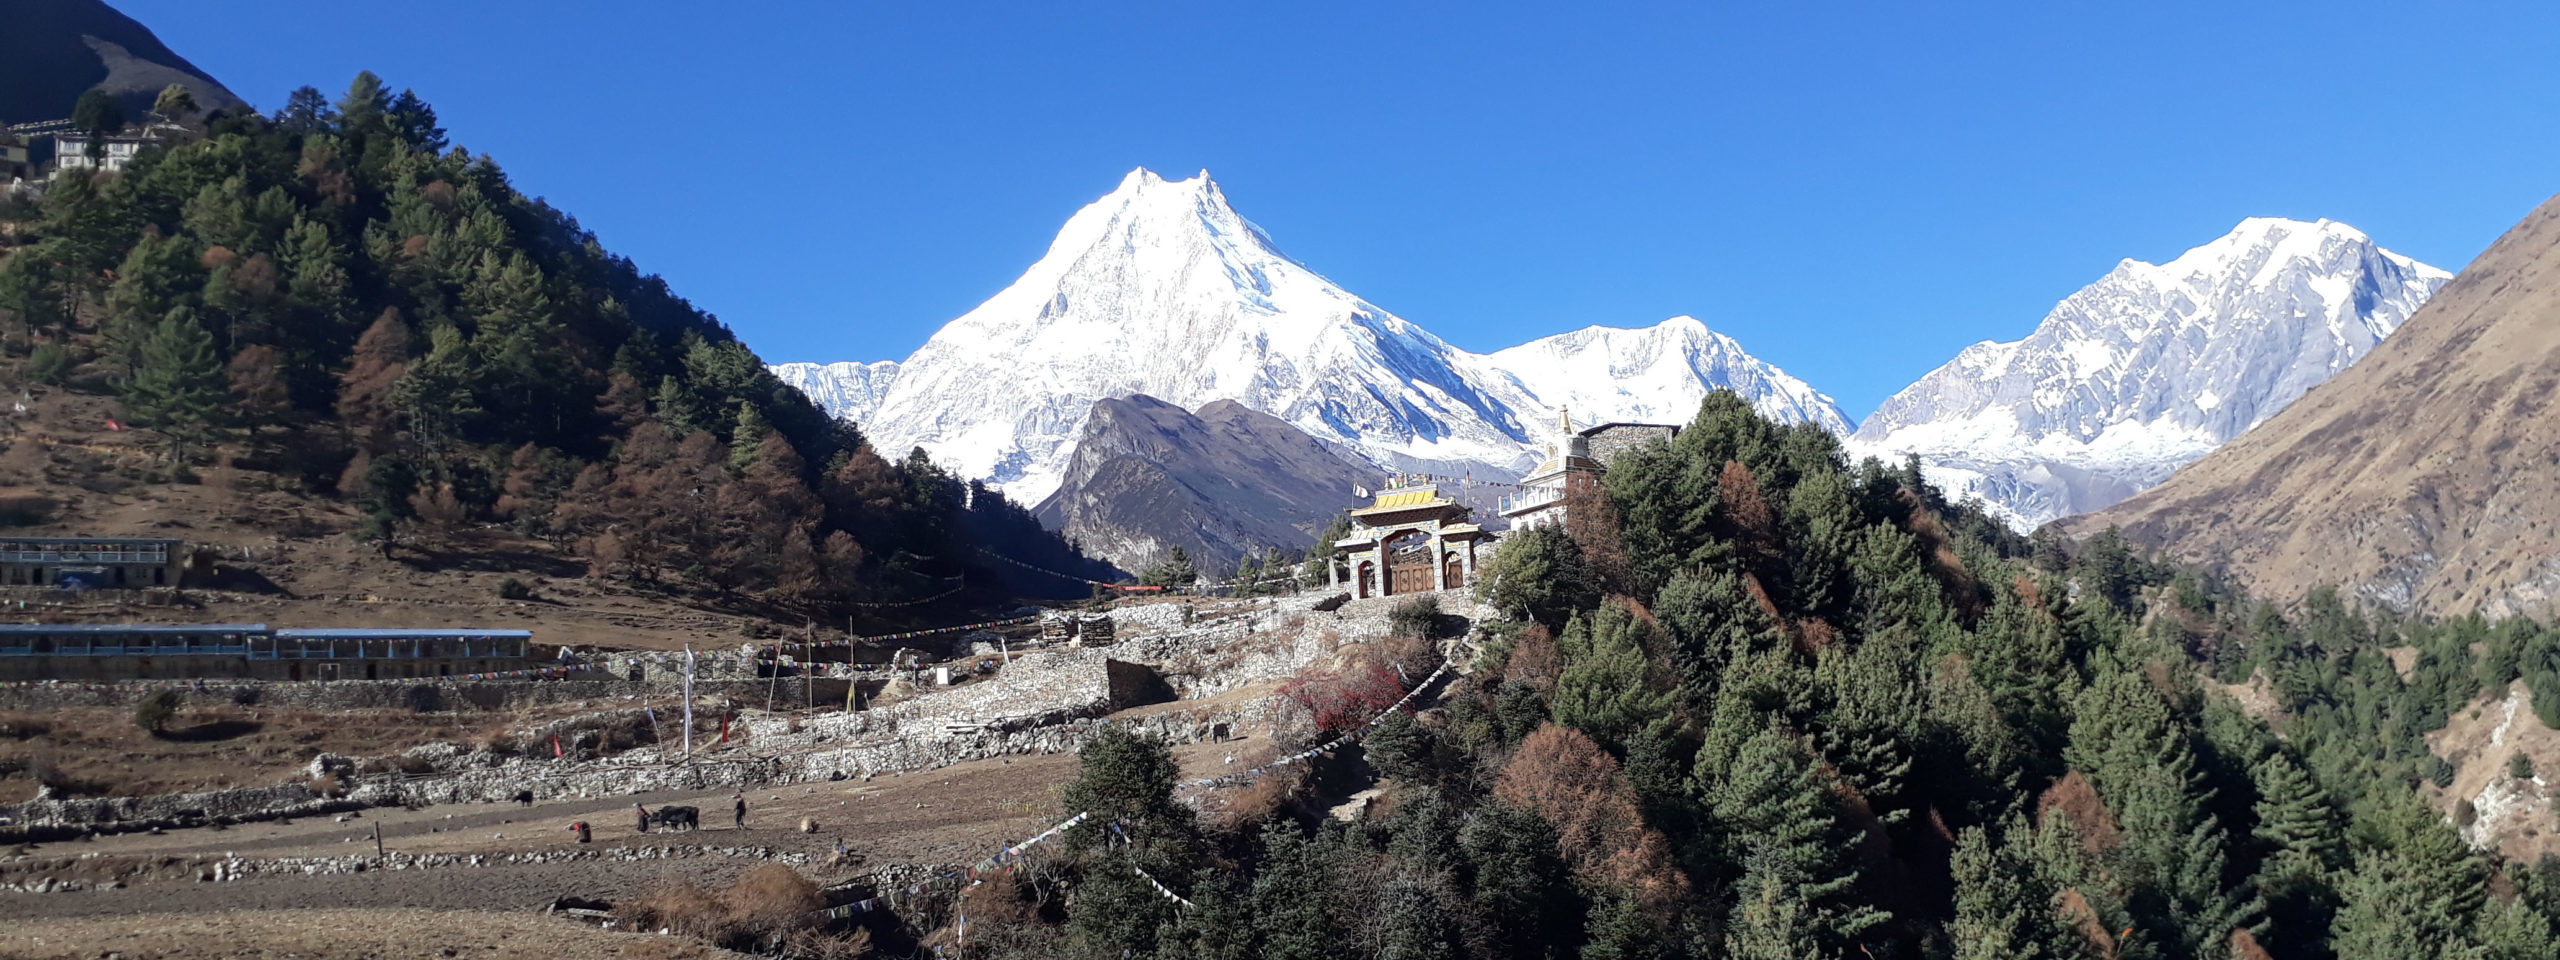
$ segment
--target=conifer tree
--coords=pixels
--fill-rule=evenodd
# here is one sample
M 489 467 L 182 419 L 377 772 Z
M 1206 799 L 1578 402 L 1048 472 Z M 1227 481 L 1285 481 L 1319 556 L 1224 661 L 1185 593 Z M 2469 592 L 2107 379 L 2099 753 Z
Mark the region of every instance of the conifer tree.
M 1803 887 L 1792 879 L 1780 860 L 1754 856 L 1739 885 L 1739 900 L 1727 939 L 1728 956 L 1736 960 L 1825 960 L 1842 957 L 1844 953 L 1824 936 L 1823 924 L 1803 898 Z
M 122 389 L 122 400 L 129 415 L 137 422 L 157 429 L 168 440 L 171 458 L 184 460 L 189 446 L 210 442 L 227 409 L 227 384 L 212 339 L 184 308 L 172 308 L 142 343 L 137 367 Z
M 1582 730 L 1604 746 L 1622 754 L 1629 736 L 1666 713 L 1672 697 L 1651 678 L 1645 647 L 1659 644 L 1657 628 L 1622 599 L 1606 603 L 1592 613 L 1574 615 L 1557 642 L 1563 664 L 1551 705 L 1556 723 Z
M 2330 930 L 2329 947 L 2335 956 L 2362 960 L 2479 960 L 2481 953 L 2459 932 L 2468 925 L 2457 925 L 2433 891 L 2421 868 L 2394 852 L 2385 850 L 2359 854 L 2354 868 L 2340 883 L 2342 906 Z
M 1579 544 L 1550 524 L 1515 533 L 1504 539 L 1492 562 L 1479 571 L 1477 597 L 1509 616 L 1538 623 L 1559 632 L 1575 612 L 1589 608 L 1600 601 L 1599 578 L 1587 561 Z
M 1669 637 L 1670 659 L 1677 672 L 1681 692 L 1695 711 L 1712 702 L 1729 662 L 1774 643 L 1778 634 L 1764 611 L 1750 596 L 1738 575 L 1727 571 L 1700 576 L 1685 572 L 1675 576 L 1662 588 L 1654 609 Z
M 1250 899 L 1253 928 L 1262 950 L 1259 955 L 1274 960 L 1327 960 L 1338 955 L 1340 946 L 1330 931 L 1327 889 L 1329 878 L 1322 850 L 1285 820 L 1270 824 L 1261 835 L 1262 861 L 1252 885 Z
M 1410 874 L 1402 873 L 1389 879 L 1379 893 L 1380 950 L 1377 955 L 1383 960 L 1456 960 L 1460 955 L 1455 929 L 1446 907 L 1439 902 L 1430 885 Z
M 2268 845 L 2269 868 L 2280 872 L 2293 870 L 2324 871 L 2341 866 L 2344 842 L 2342 830 L 2326 796 L 2292 757 L 2277 751 L 2258 764 L 2252 772 L 2257 794 L 2255 837 Z
M 2052 891 L 2044 886 L 2031 867 L 1990 837 L 1982 826 L 1963 828 L 1951 862 L 1954 885 L 1955 915 L 1947 930 L 1955 944 L 1957 960 L 2027 960 L 2068 955 L 2058 948 L 2060 932 L 2051 922 Z
M 2560 933 L 2549 919 L 2519 899 L 2493 898 L 2483 906 L 2471 938 L 2480 948 L 2482 960 L 2548 960 L 2560 947 Z
M 1836 789 L 1798 739 L 1774 727 L 1765 728 L 1742 743 L 1728 768 L 1706 770 L 1704 756 L 1696 779 L 1704 785 L 1709 814 L 1722 833 L 1730 862 L 1761 861 L 1765 870 L 1781 871 L 1786 887 L 1807 906 L 1804 922 L 1829 946 L 1844 947 L 1890 917 L 1855 894 L 1859 877 L 1854 836 L 1840 820 L 1840 799 Z
M 1676 942 L 1659 918 L 1648 914 L 1630 894 L 1603 885 L 1590 899 L 1587 933 L 1588 940 L 1578 955 L 1581 960 L 1676 960 L 1680 955 Z
M 1558 854 L 1555 829 L 1535 813 L 1495 801 L 1479 807 L 1461 829 L 1459 840 L 1470 897 L 1489 922 L 1500 956 L 1519 958 L 1563 957 L 1580 942 L 1584 914 L 1568 868 Z

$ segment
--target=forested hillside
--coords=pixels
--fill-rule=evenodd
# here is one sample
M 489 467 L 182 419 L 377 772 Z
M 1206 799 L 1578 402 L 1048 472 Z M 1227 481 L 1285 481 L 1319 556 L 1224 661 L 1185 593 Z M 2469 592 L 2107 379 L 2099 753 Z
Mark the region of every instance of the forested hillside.
M 57 177 L 39 203 L 0 204 L 0 310 L 15 383 L 33 392 L 112 395 L 126 424 L 149 430 L 164 460 L 148 481 L 183 484 L 212 468 L 269 474 L 291 489 L 358 505 L 366 519 L 355 533 L 389 552 L 463 528 L 498 525 L 583 557 L 591 573 L 712 596 L 749 595 L 811 608 L 901 601 L 950 591 L 965 578 L 1024 577 L 1023 590 L 1082 592 L 1082 585 L 983 561 L 979 548 L 1066 573 L 1104 573 L 999 496 L 968 487 L 919 455 L 881 454 L 784 385 L 723 325 L 605 246 L 573 218 L 517 191 L 494 160 L 453 146 L 427 102 L 365 73 L 334 103 L 305 87 L 273 116 L 219 113 L 188 118 L 192 135 L 142 155 L 119 175 Z
M 1287 803 L 1214 800 L 1207 818 L 1176 802 L 1162 747 L 1133 737 L 1092 745 L 1067 807 L 1107 821 L 1063 872 L 968 895 L 975 956 L 1675 958 L 2549 958 L 2560 916 L 2560 859 L 2520 865 L 2469 848 L 2428 798 L 2451 774 L 2421 739 L 2476 693 L 2524 677 L 2546 714 L 2560 701 L 2560 643 L 2537 623 L 2367 621 L 2323 593 L 2293 615 L 2135 556 L 2111 535 L 2076 550 L 2038 549 L 1925 485 L 1914 466 L 1848 465 L 1824 430 L 1771 424 L 1730 393 L 1715 394 L 1676 441 L 1622 458 L 1573 531 L 1531 530 L 1506 541 L 1481 595 L 1509 615 L 1434 709 L 1381 718 L 1357 749 L 1318 762 L 1309 797 L 1377 773 L 1389 788 L 1370 816 L 1348 824 Z M 1395 697 L 1394 667 L 1415 678 L 1412 648 L 1389 645 L 1378 666 L 1302 676 L 1296 699 L 1314 705 L 1305 739 L 1360 726 Z M 2250 713 L 2215 680 L 2253 678 L 2270 699 Z

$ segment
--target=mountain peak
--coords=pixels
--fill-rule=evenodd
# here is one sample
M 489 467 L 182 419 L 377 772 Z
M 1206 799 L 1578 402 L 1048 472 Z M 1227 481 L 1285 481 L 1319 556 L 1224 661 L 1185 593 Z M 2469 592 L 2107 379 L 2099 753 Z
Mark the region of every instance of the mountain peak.
M 1142 166 L 1128 172 L 1114 191 L 1075 212 L 1044 256 L 1008 287 L 939 331 L 899 368 L 868 429 L 884 450 L 922 446 L 964 475 L 994 481 L 1019 502 L 1036 503 L 1059 486 L 1097 402 L 1143 394 L 1192 410 L 1223 399 L 1277 418 L 1321 442 L 1394 470 L 1497 474 L 1533 466 L 1557 404 L 1593 418 L 1686 422 L 1707 389 L 1730 386 L 1786 419 L 1813 419 L 1838 432 L 1848 427 L 1827 399 L 1686 317 L 1641 330 L 1591 330 L 1594 347 L 1486 355 L 1467 352 L 1334 284 L 1275 248 L 1269 237 L 1233 209 L 1208 171 L 1173 182 Z
M 1854 438 L 1864 451 L 1890 457 L 1917 452 L 1936 469 L 1942 486 L 1980 496 L 2021 527 L 2106 506 L 2164 479 L 2170 472 L 2252 427 L 2365 353 L 2407 319 L 2451 275 L 2379 247 L 2362 231 L 2338 221 L 2254 217 L 2160 265 L 2132 259 L 2058 303 L 2029 336 L 2013 342 L 1977 344 L 1879 406 Z

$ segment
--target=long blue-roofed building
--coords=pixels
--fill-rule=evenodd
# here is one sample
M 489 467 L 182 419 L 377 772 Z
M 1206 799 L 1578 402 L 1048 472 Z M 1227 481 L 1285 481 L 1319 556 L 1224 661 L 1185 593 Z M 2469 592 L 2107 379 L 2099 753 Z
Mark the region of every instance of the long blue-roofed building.
M 535 667 L 530 630 L 465 627 L 389 628 L 272 628 L 265 624 L 20 624 L 0 624 L 0 680 L 100 681 L 146 679 L 374 680 L 446 677 Z

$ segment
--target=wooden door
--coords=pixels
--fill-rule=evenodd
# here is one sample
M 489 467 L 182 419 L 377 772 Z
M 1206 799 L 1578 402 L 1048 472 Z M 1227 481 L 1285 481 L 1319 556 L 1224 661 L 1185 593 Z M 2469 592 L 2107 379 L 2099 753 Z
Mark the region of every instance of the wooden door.
M 1387 541 L 1389 574 L 1388 593 L 1392 595 L 1436 590 L 1436 574 L 1430 538 L 1419 531 L 1408 531 Z

